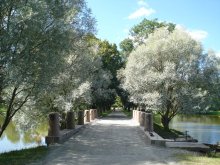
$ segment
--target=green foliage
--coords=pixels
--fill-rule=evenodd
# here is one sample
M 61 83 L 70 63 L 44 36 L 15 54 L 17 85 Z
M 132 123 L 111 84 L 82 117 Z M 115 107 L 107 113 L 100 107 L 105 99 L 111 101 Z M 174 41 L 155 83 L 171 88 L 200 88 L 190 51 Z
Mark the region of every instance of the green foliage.
M 131 118 L 132 116 L 132 111 L 124 109 L 123 112 L 127 117 Z
M 204 114 L 206 115 L 213 115 L 220 116 L 220 111 L 209 111 Z
M 161 122 L 166 129 L 169 129 L 169 123 L 175 115 L 177 115 L 180 111 L 193 112 L 206 109 L 207 103 L 204 101 L 207 96 L 207 92 L 198 87 L 199 78 L 202 74 L 200 62 L 203 56 L 201 44 L 195 40 L 186 32 L 182 30 L 176 29 L 171 33 L 165 28 L 160 28 L 149 36 L 143 45 L 137 47 L 135 51 L 132 52 L 128 58 L 125 69 L 121 72 L 125 75 L 122 81 L 126 90 L 130 93 L 132 101 L 137 104 L 143 104 L 146 108 L 154 111 L 158 111 L 161 116 Z
M 112 111 L 111 110 L 107 110 L 107 111 L 101 113 L 101 117 L 107 117 Z
M 44 146 L 42 146 L 40 147 L 28 149 L 24 149 L 19 151 L 14 151 L 7 153 L 0 154 L 0 165 L 20 165 L 29 164 L 41 159 L 44 155 L 48 153 L 48 148 Z
M 208 97 L 204 100 L 210 105 L 202 113 L 212 110 L 216 111 L 220 109 L 220 93 L 218 92 L 220 89 L 220 76 L 219 78 L 220 72 L 219 68 L 220 64 L 220 60 L 216 55 L 214 51 L 210 50 L 209 50 L 207 54 L 204 55 L 202 61 L 201 59 L 202 72 L 203 72 L 202 76 L 199 81 L 200 83 L 196 84 L 200 87 L 208 92 L 209 97 Z
M 125 39 L 121 42 L 120 43 L 120 49 L 123 51 L 121 52 L 123 56 L 126 56 L 124 57 L 125 59 L 127 55 L 128 56 L 134 48 L 133 41 L 131 39 L 127 38 Z
M 149 34 L 151 34 L 157 29 L 163 27 L 167 27 L 167 28 L 171 33 L 175 28 L 175 24 L 171 23 L 163 22 L 159 22 L 158 19 L 149 20 L 145 18 L 139 24 L 134 26 L 130 31 L 131 36 L 134 38 L 134 42 L 139 45 L 144 43 L 147 38 L 148 38 Z
M 116 96 L 115 100 L 115 104 L 114 102 L 113 107 L 123 107 L 123 105 L 120 97 L 118 96 Z
M 84 0 L 75 1 L 71 0 L 67 3 L 59 1 L 44 0 L 32 1 L 20 1 L 9 0 L 0 2 L 0 49 L 0 103 L 4 101 L 7 111 L 3 125 L 0 133 L 0 137 L 10 121 L 19 110 L 26 105 L 28 101 L 36 99 L 35 97 L 49 92 L 53 87 L 52 80 L 68 67 L 67 63 L 67 59 L 72 52 L 76 52 L 83 40 L 83 36 L 94 31 L 94 20 L 91 16 L 90 10 L 88 9 Z
M 5 107 L 0 105 L 0 115 L 2 115 L 6 112 L 6 108 Z
M 103 41 L 97 38 L 92 35 L 88 35 L 86 38 L 88 41 L 91 50 L 92 49 L 95 53 L 95 58 L 100 59 L 102 63 L 102 65 L 99 70 L 96 71 L 95 76 L 92 83 L 92 94 L 93 92 L 92 99 L 93 107 L 99 107 L 99 109 L 109 109 L 114 103 L 117 91 L 119 84 L 119 82 L 117 78 L 117 71 L 123 66 L 122 59 L 121 55 L 120 55 L 118 50 L 116 44 L 112 44 L 105 40 Z
M 150 34 L 152 34 L 157 29 L 163 27 L 167 27 L 167 28 L 171 33 L 175 28 L 175 24 L 171 23 L 164 22 L 160 22 L 156 19 L 152 20 L 144 19 L 141 22 L 130 29 L 130 36 L 132 37 L 124 39 L 120 44 L 121 51 L 120 53 L 123 58 L 123 65 L 125 65 L 127 61 L 127 59 L 131 52 L 135 49 L 140 45 L 144 43 Z M 125 107 L 128 108 L 132 105 L 129 101 L 129 93 L 124 90 L 119 88 L 117 93 L 122 99 L 122 101 Z
M 167 27 L 167 29 L 171 32 L 174 30 L 176 25 L 172 23 L 163 22 L 159 22 L 158 19 L 149 20 L 145 18 L 138 24 L 134 26 L 130 29 L 130 34 L 131 38 L 126 38 L 122 41 L 120 42 L 120 46 L 121 52 L 120 52 L 123 57 L 124 62 L 125 64 L 126 59 L 133 50 L 138 46 L 144 43 L 150 34 L 154 33 L 156 29 L 163 27 Z
M 115 79 L 117 72 L 117 70 L 121 68 L 122 64 L 121 61 L 121 57 L 117 48 L 116 44 L 112 44 L 105 40 L 103 41 L 99 41 L 98 45 L 99 49 L 98 50 L 98 54 L 101 58 L 103 63 L 103 69 L 109 70 L 112 74 Z

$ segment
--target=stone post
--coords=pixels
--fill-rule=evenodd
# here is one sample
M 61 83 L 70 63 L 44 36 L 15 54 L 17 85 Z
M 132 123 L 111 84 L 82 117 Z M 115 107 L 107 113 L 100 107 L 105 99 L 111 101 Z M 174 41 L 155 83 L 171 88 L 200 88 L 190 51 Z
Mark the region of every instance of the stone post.
M 79 111 L 78 112 L 78 124 L 80 125 L 84 125 L 84 112 L 85 111 L 81 110 Z
M 136 110 L 134 110 L 134 117 L 133 118 L 135 122 L 136 120 Z
M 98 114 L 97 109 L 94 109 L 94 117 L 97 118 L 98 118 Z
M 133 110 L 132 113 L 132 118 L 134 121 L 135 117 L 135 110 Z
M 144 112 L 139 111 L 139 125 L 141 126 L 143 122 L 142 117 L 142 113 Z
M 139 125 L 141 121 L 141 113 L 143 112 L 139 111 L 138 112 L 138 121 Z
M 145 120 L 145 112 L 140 112 L 140 126 L 144 126 Z
M 90 121 L 94 120 L 94 113 L 93 109 L 91 109 L 89 110 L 90 114 Z
M 53 112 L 49 114 L 49 125 L 48 136 L 60 137 L 58 136 L 60 136 L 60 132 L 59 119 L 59 114 L 57 112 Z
M 138 111 L 136 109 L 135 114 L 135 122 L 138 122 Z
M 94 121 L 95 119 L 95 109 L 92 109 L 92 117 Z
M 85 110 L 84 113 L 85 111 L 85 116 L 84 114 L 85 120 L 83 121 L 87 122 L 90 122 L 90 114 L 89 110 Z
M 66 117 L 66 128 L 69 129 L 74 129 L 75 127 L 75 113 L 72 111 L 68 111 Z
M 144 130 L 149 132 L 153 132 L 153 117 L 152 113 L 146 113 L 145 115 L 145 119 Z
M 86 122 L 90 122 L 90 114 L 89 110 L 86 110 Z

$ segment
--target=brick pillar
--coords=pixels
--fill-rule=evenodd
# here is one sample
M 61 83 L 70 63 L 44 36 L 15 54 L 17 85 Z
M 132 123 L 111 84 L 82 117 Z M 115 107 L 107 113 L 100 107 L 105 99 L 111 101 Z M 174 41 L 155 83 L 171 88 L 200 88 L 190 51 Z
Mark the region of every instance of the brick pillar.
M 145 119 L 144 130 L 149 132 L 153 132 L 153 117 L 152 113 L 146 113 L 145 115 Z
M 49 125 L 48 136 L 56 136 L 56 137 L 60 136 L 60 132 L 59 119 L 59 114 L 57 112 L 53 112 L 49 114 Z
M 66 128 L 69 129 L 74 129 L 75 127 L 75 113 L 73 111 L 69 111 L 67 112 L 66 121 Z
M 80 125 L 84 125 L 84 112 L 85 111 L 81 110 L 79 111 L 78 112 L 78 124 Z

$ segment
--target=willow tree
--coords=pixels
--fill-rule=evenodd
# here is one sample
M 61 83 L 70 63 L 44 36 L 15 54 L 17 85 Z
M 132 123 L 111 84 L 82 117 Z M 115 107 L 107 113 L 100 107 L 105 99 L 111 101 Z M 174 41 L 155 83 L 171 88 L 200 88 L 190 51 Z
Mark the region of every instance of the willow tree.
M 5 117 L 0 130 L 0 137 L 12 118 L 27 102 L 31 98 L 39 93 L 39 92 L 48 90 L 51 83 L 51 79 L 57 76 L 60 72 L 64 70 L 66 62 L 66 57 L 77 48 L 76 41 L 78 43 L 85 33 L 89 31 L 93 26 L 94 21 L 90 15 L 90 11 L 86 6 L 84 0 L 55 1 L 47 0 L 30 1 L 16 0 L 0 1 L 0 71 L 1 89 L 0 93 L 6 109 L 3 115 Z
M 125 68 L 122 72 L 123 82 L 123 87 L 130 93 L 131 97 L 130 99 L 134 102 L 146 106 L 147 110 L 156 111 L 161 115 L 161 121 L 165 129 L 169 129 L 169 123 L 173 117 L 181 111 L 196 110 L 203 108 L 200 103 L 201 98 L 205 97 L 207 92 L 197 85 L 201 72 L 200 67 L 200 63 L 202 55 L 202 48 L 200 44 L 189 36 L 186 32 L 177 29 L 171 32 L 165 28 L 161 28 L 148 36 L 146 43 L 140 46 L 130 54 Z

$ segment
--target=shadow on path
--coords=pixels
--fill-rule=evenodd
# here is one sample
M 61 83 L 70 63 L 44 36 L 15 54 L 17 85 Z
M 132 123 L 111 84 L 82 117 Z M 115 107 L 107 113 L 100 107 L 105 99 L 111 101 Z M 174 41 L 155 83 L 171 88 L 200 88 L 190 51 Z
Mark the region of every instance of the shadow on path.
M 43 161 L 34 164 L 51 165 L 147 165 L 178 164 L 178 163 L 173 155 L 177 153 L 186 152 L 186 151 L 163 148 L 155 147 L 149 145 L 146 139 L 144 134 L 137 125 L 136 125 L 121 112 L 115 112 L 112 113 L 107 117 L 96 121 L 91 125 L 81 131 L 73 137 L 66 142 L 60 145 L 52 146 L 48 155 L 46 155 Z

